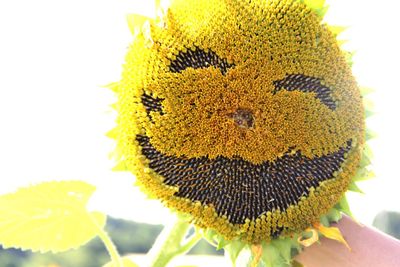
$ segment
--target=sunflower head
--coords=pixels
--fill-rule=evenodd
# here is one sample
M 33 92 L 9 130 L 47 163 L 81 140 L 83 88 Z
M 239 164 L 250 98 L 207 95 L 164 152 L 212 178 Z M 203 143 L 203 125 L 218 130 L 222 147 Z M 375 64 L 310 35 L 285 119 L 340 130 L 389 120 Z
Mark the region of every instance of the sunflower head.
M 209 0 L 173 0 L 162 19 L 148 20 L 136 35 L 127 55 L 122 80 L 115 86 L 118 96 L 118 126 L 115 131 L 121 163 L 135 174 L 141 186 L 151 195 L 162 200 L 170 208 L 190 215 L 196 225 L 213 230 L 227 240 L 240 240 L 250 244 L 255 244 L 300 233 L 320 220 L 342 197 L 359 167 L 365 138 L 364 113 L 361 94 L 347 61 L 337 42 L 335 34 L 322 21 L 323 6 L 315 3 L 320 1 L 273 0 L 269 1 Z

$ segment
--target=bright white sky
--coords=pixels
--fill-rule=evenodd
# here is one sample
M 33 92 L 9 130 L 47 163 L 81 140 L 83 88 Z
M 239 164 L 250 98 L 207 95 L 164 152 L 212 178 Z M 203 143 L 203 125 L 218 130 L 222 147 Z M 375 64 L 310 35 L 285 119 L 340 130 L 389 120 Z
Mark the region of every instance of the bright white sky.
M 132 38 L 126 23 L 126 14 L 133 13 L 152 15 L 152 1 L 125 0 L 15 0 L 0 2 L 0 167 L 0 193 L 10 192 L 21 186 L 46 180 L 81 179 L 99 187 L 91 205 L 115 216 L 155 223 L 167 221 L 169 214 L 157 201 L 145 201 L 143 195 L 131 185 L 134 179 L 131 174 L 110 172 L 113 162 L 107 156 L 113 148 L 113 142 L 103 135 L 112 128 L 115 115 L 108 105 L 115 101 L 113 94 L 100 86 L 119 79 L 126 48 Z M 375 88 L 377 92 L 372 95 L 378 114 L 367 121 L 380 137 L 370 143 L 375 153 L 374 168 L 378 178 L 373 181 L 364 182 L 361 186 L 367 194 L 351 196 L 351 203 L 355 214 L 363 222 L 369 224 L 376 213 L 381 210 L 400 210 L 398 155 L 400 148 L 398 134 L 400 90 L 398 81 L 400 64 L 398 31 L 400 3 L 395 0 L 368 1 L 356 0 L 334 0 L 326 18 L 333 23 L 352 26 L 342 37 L 349 39 L 348 47 L 356 50 L 354 72 L 360 84 Z

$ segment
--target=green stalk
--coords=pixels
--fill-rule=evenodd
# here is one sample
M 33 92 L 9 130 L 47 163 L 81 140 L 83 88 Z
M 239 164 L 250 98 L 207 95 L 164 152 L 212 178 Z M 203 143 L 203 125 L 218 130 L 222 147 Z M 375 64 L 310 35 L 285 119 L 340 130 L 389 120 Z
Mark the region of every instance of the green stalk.
M 97 228 L 98 236 L 102 241 L 106 248 L 111 259 L 113 266 L 114 267 L 124 267 L 123 262 L 114 244 L 106 231 L 96 223 L 96 222 L 91 216 L 92 221 L 96 227 Z
M 103 230 L 98 234 L 98 235 L 104 244 L 110 256 L 113 263 L 113 267 L 124 267 L 122 260 L 114 244 L 107 233 Z
M 151 260 L 150 267 L 166 267 L 170 260 L 176 256 L 187 253 L 201 238 L 201 236 L 199 233 L 195 233 L 190 237 L 182 244 L 188 231 L 190 228 L 190 224 L 185 220 L 179 217 L 174 223 L 165 226 L 163 230 L 155 242 L 151 250 L 149 251 L 148 256 Z

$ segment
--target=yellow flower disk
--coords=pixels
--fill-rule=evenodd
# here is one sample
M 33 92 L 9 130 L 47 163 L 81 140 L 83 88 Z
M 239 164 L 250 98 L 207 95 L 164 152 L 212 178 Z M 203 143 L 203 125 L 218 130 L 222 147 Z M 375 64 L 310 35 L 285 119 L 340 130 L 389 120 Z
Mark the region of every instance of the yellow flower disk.
M 285 1 L 193 0 L 173 0 L 163 19 L 164 26 L 151 19 L 150 26 L 137 35 L 127 54 L 122 79 L 117 86 L 119 118 L 116 133 L 121 163 L 134 173 L 143 189 L 172 208 L 191 215 L 197 225 L 215 230 L 227 239 L 237 238 L 253 244 L 281 236 L 289 236 L 307 229 L 341 199 L 358 167 L 364 143 L 364 111 L 360 91 L 334 35 L 316 12 L 301 1 Z

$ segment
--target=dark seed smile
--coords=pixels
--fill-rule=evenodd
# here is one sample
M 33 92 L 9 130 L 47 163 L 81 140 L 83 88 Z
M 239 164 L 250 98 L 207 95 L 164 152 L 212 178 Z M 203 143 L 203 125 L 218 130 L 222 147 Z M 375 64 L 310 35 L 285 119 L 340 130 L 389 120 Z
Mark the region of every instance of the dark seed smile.
M 212 205 L 220 216 L 225 215 L 232 224 L 243 224 L 246 219 L 254 219 L 266 212 L 277 210 L 285 211 L 290 205 L 296 205 L 303 196 L 308 196 L 311 187 L 317 188 L 321 182 L 334 178 L 335 174 L 339 170 L 351 148 L 351 140 L 337 151 L 329 154 L 311 159 L 304 156 L 299 152 L 286 154 L 274 162 L 264 162 L 260 164 L 254 164 L 239 157 L 232 159 L 220 156 L 214 159 L 210 159 L 206 156 L 198 158 L 191 158 L 168 156 L 158 151 L 152 146 L 148 137 L 143 135 L 138 135 L 136 139 L 142 149 L 142 153 L 149 161 L 149 167 L 164 178 L 163 183 L 169 186 L 175 186 L 180 189 L 174 195 L 194 201 L 199 201 L 204 205 Z

